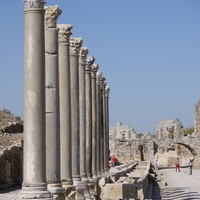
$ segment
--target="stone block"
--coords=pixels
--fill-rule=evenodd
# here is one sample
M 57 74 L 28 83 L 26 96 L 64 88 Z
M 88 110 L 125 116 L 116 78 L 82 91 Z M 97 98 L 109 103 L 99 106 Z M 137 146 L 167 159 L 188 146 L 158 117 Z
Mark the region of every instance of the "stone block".
M 124 199 L 136 198 L 136 186 L 135 184 L 131 184 L 124 183 L 120 184 L 106 184 L 105 189 L 104 200 L 117 200 L 122 199 L 126 200 Z

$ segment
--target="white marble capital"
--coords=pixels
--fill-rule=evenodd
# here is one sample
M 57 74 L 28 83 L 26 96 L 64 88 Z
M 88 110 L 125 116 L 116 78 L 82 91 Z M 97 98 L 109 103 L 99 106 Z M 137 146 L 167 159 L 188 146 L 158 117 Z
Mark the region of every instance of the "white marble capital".
M 70 35 L 72 35 L 71 30 L 73 27 L 72 25 L 68 24 L 57 24 L 57 28 L 59 29 L 58 36 L 59 43 L 67 43 L 69 44 Z
M 45 0 L 24 0 L 25 7 L 26 9 L 31 8 L 43 8 L 45 3 L 46 3 Z
M 106 86 L 105 89 L 105 97 L 109 98 L 107 97 L 109 97 L 110 87 L 111 86 Z
M 70 38 L 70 53 L 72 54 L 79 55 L 79 52 L 83 42 L 82 38 Z
M 94 62 L 95 61 L 95 57 L 91 56 L 88 56 L 86 59 L 86 71 L 90 71 L 91 70 L 91 66 Z
M 63 11 L 59 9 L 57 5 L 53 6 L 46 6 L 44 7 L 45 11 L 45 17 L 44 21 L 45 23 L 45 27 L 52 28 L 56 28 L 57 22 L 57 20 L 59 16 L 62 12 Z
M 94 79 L 96 78 L 96 74 L 99 68 L 99 65 L 98 64 L 94 64 L 92 65 L 91 66 L 91 78 Z
M 89 52 L 87 47 L 81 47 L 79 53 L 79 61 L 85 62 L 85 61 L 87 57 L 88 52 Z

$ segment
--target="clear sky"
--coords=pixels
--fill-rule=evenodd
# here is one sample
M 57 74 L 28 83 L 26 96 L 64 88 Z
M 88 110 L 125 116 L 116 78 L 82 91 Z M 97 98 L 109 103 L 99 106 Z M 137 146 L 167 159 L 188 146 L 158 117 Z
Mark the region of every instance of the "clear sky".
M 137 133 L 149 132 L 154 133 L 154 129 L 161 120 L 165 120 L 177 118 L 183 123 L 184 128 L 190 127 L 194 125 L 194 109 L 200 95 L 200 0 L 70 0 L 46 0 L 46 6 L 51 5 L 58 5 L 62 12 L 57 23 L 72 24 L 74 28 L 72 29 L 73 37 L 82 37 L 84 46 L 88 47 L 90 55 L 96 58 L 95 63 L 99 64 L 100 70 L 107 79 L 107 85 L 111 87 L 109 100 L 110 112 L 110 126 L 115 126 L 119 121 L 127 125 L 134 127 Z M 14 114 L 23 118 L 23 46 L 24 39 L 23 37 L 24 31 L 24 5 L 22 0 L 1 0 L 1 7 L 0 16 L 1 20 L 0 37 L 0 70 L 1 74 L 0 83 L 0 109 L 8 109 Z

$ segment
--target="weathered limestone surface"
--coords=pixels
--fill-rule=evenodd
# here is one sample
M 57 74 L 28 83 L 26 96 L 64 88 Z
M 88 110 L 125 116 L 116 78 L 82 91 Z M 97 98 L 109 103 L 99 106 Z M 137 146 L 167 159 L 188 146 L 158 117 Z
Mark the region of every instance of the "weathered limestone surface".
M 92 126 L 92 170 L 93 178 L 96 178 L 97 176 L 97 142 L 97 109 L 96 92 L 96 74 L 99 68 L 98 64 L 93 64 L 91 67 L 91 98 L 92 116 L 92 122 L 91 120 Z
M 181 122 L 180 123 L 179 119 L 172 119 L 170 120 L 165 120 L 160 122 L 157 126 L 155 130 L 157 135 L 157 139 L 160 140 L 171 139 L 169 138 L 174 139 L 172 138 L 178 139 L 184 136 L 183 130 L 183 126 Z
M 92 179 L 92 162 L 91 164 L 92 156 L 92 111 L 91 94 L 91 65 L 94 63 L 95 59 L 93 56 L 89 56 L 86 58 L 85 79 L 86 83 L 85 87 L 86 103 L 86 170 L 88 179 Z
M 60 125 L 59 118 L 59 89 L 58 85 L 59 81 L 58 62 L 58 30 L 56 26 L 57 24 L 56 22 L 58 17 L 62 11 L 56 6 L 49 6 L 45 8 L 45 77 L 46 99 L 46 177 L 48 185 L 46 186 L 56 200 L 64 200 L 66 195 L 64 194 L 66 193 L 64 188 L 62 188 L 60 176 L 60 128 L 59 123 Z
M 71 162 L 72 166 L 72 175 L 73 183 L 75 186 L 77 182 L 80 182 L 80 156 L 79 158 L 80 152 L 80 145 L 79 147 L 80 140 L 80 136 L 79 115 L 79 52 L 83 42 L 81 38 L 70 38 L 70 79 L 71 99 L 71 138 L 72 158 Z
M 199 138 L 200 134 L 200 96 L 197 103 L 195 106 L 195 111 L 194 126 L 194 130 L 195 136 L 196 134 Z
M 19 194 L 20 198 L 27 199 L 35 198 L 40 199 L 51 199 L 51 195 L 49 191 L 47 191 L 46 176 L 46 172 L 45 159 L 46 161 L 45 140 L 45 56 L 44 23 L 44 0 L 35 0 L 31 2 L 27 0 L 24 0 L 25 8 L 24 12 L 25 16 L 25 23 L 24 46 L 24 149 L 24 153 L 23 180 L 23 189 Z
M 71 101 L 70 78 L 70 52 L 69 45 L 70 47 L 69 41 L 71 33 L 72 25 L 68 24 L 58 24 L 57 26 L 59 29 L 58 35 L 59 45 L 59 98 L 60 110 L 59 108 L 60 114 L 60 149 L 61 171 L 61 179 L 63 187 L 67 190 L 67 194 L 69 192 L 67 188 L 71 188 L 73 184 L 72 181 L 71 155 Z
M 85 74 L 86 58 L 88 53 L 88 49 L 85 47 L 81 47 L 79 54 L 79 102 L 80 106 L 79 104 L 80 128 L 80 172 L 81 180 L 82 182 L 86 182 L 88 181 L 86 171 L 86 115 L 85 117 L 86 110 L 85 87 Z

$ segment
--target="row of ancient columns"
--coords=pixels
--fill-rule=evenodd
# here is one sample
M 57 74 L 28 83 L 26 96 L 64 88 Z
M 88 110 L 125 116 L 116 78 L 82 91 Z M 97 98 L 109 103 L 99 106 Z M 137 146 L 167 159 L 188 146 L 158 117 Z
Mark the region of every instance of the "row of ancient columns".
M 98 70 L 98 64 L 94 64 L 95 58 L 92 56 L 87 56 L 89 50 L 85 47 L 81 47 L 83 42 L 81 38 L 70 38 L 72 26 L 68 24 L 57 24 L 57 18 L 63 12 L 56 6 L 52 6 L 44 7 L 45 0 L 24 0 L 25 6 L 24 63 L 24 133 L 23 180 L 22 189 L 19 194 L 21 199 L 68 199 L 69 195 L 77 189 L 79 184 L 83 184 L 88 187 L 93 183 L 97 177 L 109 171 L 109 110 L 108 106 L 109 88 L 106 84 L 105 79 Z M 83 199 L 90 199 L 90 194 L 88 193 Z

